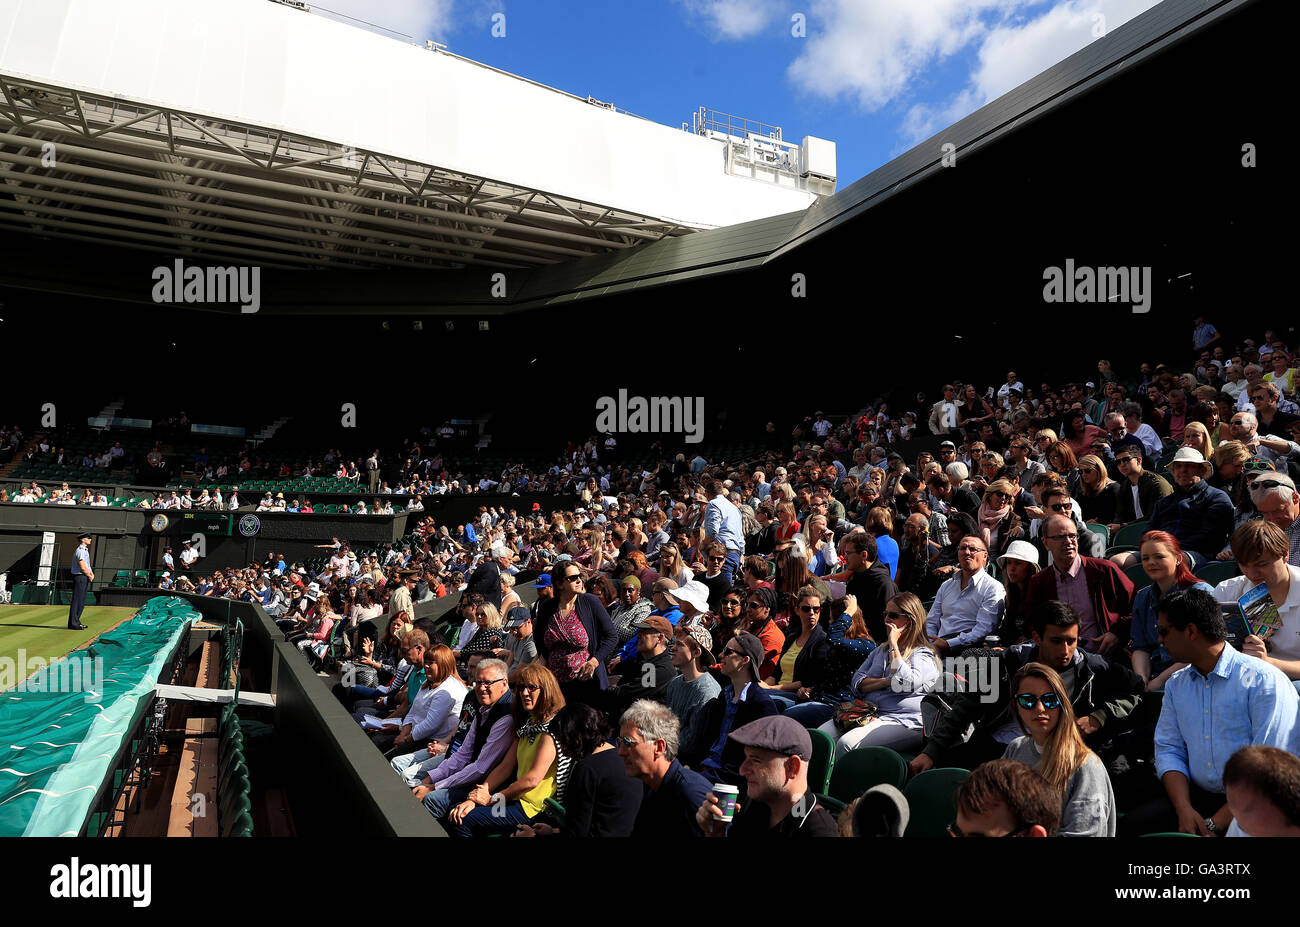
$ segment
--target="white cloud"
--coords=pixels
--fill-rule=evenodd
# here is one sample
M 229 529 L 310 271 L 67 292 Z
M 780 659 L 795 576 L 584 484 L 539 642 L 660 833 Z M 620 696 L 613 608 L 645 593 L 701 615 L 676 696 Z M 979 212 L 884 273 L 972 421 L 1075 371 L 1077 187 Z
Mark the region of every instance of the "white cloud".
M 805 93 L 831 99 L 848 98 L 868 113 L 922 94 L 933 70 L 958 53 L 974 48 L 975 61 L 964 85 L 945 92 L 940 99 L 918 99 L 906 109 L 899 131 L 907 145 L 925 139 L 1097 39 L 1094 27 L 1099 25 L 1109 32 L 1153 5 L 1159 0 L 1051 0 L 995 0 L 813 0 L 806 47 L 788 68 L 787 78 Z
M 863 110 L 874 111 L 907 92 L 928 69 L 966 47 L 986 31 L 985 18 L 1005 17 L 1019 8 L 1040 0 L 814 0 L 809 21 L 809 34 L 804 50 L 791 64 L 786 75 L 799 88 L 816 96 L 853 98 Z
M 979 51 L 979 66 L 971 76 L 972 86 L 982 94 L 985 102 L 996 98 L 1057 63 L 1156 4 L 1157 0 L 1068 0 L 1057 5 L 1032 21 L 1023 24 L 998 26 L 986 34 Z
M 367 23 L 383 28 L 374 31 L 394 30 L 411 36 L 414 41 L 421 44 L 427 39 L 443 40 L 451 31 L 453 26 L 452 8 L 455 0 L 326 0 L 322 6 L 309 5 L 324 12 L 332 11 L 354 19 L 341 20 L 357 26 Z
M 785 12 L 782 0 L 679 0 L 693 17 L 704 21 L 707 29 L 715 34 L 715 38 L 730 40 L 741 40 L 751 38 L 760 33 Z

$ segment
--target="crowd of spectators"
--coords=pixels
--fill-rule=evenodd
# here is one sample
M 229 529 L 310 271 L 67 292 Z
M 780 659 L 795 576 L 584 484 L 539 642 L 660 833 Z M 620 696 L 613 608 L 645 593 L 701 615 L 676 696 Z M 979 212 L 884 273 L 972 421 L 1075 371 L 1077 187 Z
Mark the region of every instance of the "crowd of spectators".
M 925 413 L 936 441 L 910 463 L 885 439 L 911 431 L 911 416 L 895 432 L 883 403 L 836 424 L 819 412 L 795 428 L 793 449 L 723 466 L 683 456 L 637 474 L 567 472 L 570 503 L 547 515 L 509 516 L 456 528 L 486 528 L 486 593 L 467 581 L 447 639 L 396 614 L 381 643 L 387 656 L 377 686 L 338 688 L 425 809 L 458 835 L 830 835 L 838 827 L 807 789 L 811 728 L 831 735 L 839 758 L 864 747 L 889 746 L 908 758 L 910 776 L 943 765 L 975 770 L 957 795 L 956 835 L 1084 836 L 1175 830 L 1204 835 L 1294 833 L 1300 801 L 1296 680 L 1300 680 L 1300 500 L 1293 474 L 1299 460 L 1289 354 L 1269 332 L 1269 380 L 1254 346 L 1199 345 L 1192 375 L 1147 365 L 1126 385 L 1104 360 L 1094 382 L 1030 389 L 1012 371 L 996 390 L 952 383 Z M 1277 611 L 1271 622 L 1246 623 L 1239 600 L 1263 587 Z M 511 570 L 537 577 L 538 600 L 530 608 L 509 599 Z M 1192 572 L 1228 560 L 1243 574 L 1204 581 Z M 1133 551 L 1112 549 L 1112 534 L 1141 523 Z M 743 811 L 722 827 L 722 797 L 734 789 Z M 569 815 L 561 825 L 547 813 L 546 799 L 564 800 Z M 871 831 L 850 808 L 838 830 Z M 1241 790 L 1225 768 L 1250 770 Z M 1225 422 L 1213 406 L 1232 398 Z

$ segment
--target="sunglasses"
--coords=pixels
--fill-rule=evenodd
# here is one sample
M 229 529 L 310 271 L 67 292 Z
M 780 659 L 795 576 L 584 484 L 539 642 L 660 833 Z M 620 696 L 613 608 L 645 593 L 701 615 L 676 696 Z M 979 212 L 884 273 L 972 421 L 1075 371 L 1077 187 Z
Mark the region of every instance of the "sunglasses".
M 801 613 L 805 614 L 809 614 L 820 611 L 820 609 L 816 609 L 810 606 L 803 605 L 799 605 L 795 608 Z
M 1266 480 L 1256 479 L 1252 484 L 1252 489 L 1265 490 L 1280 487 L 1295 490 L 1292 486 L 1283 483 L 1277 480 Z
M 1068 511 L 1072 509 L 1072 503 L 1056 503 L 1048 506 L 1049 509 L 1053 511 L 1060 512 Z
M 1015 700 L 1018 706 L 1027 710 L 1032 710 L 1041 702 L 1043 708 L 1050 711 L 1060 709 L 1062 701 L 1060 696 L 1054 693 L 1045 693 L 1041 697 L 1028 693 L 1020 693 L 1015 696 Z
M 533 684 L 520 683 L 513 686 L 514 691 L 522 693 L 537 693 L 541 691 L 541 686 Z
M 898 619 L 907 620 L 911 617 L 906 613 L 895 610 L 886 610 L 884 616 L 886 620 L 893 619 Z
M 576 582 L 581 582 L 582 578 L 580 574 L 571 574 L 563 577 L 562 579 L 567 582 L 571 583 Z
M 743 606 L 740 601 L 732 599 L 727 599 L 722 602 L 722 606 L 725 608 L 732 608 L 739 609 Z
M 742 651 L 736 650 L 728 647 L 724 649 L 723 654 L 726 655 L 730 655 L 740 657 L 744 657 L 748 655 Z
M 1125 464 L 1125 463 L 1129 463 L 1136 459 L 1134 456 L 1124 456 L 1116 459 L 1117 465 L 1121 466 Z
M 759 609 L 767 607 L 765 603 L 751 601 L 746 603 L 746 607 L 750 609 Z

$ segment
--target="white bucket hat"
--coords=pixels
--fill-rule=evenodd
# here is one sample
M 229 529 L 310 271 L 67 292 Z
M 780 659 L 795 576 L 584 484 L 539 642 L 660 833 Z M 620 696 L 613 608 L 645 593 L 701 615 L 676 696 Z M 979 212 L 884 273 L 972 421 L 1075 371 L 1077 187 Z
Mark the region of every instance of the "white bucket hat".
M 676 589 L 666 591 L 664 594 L 669 600 L 679 604 L 683 602 L 689 603 L 697 612 L 704 613 L 709 611 L 708 600 L 708 587 L 698 580 L 691 580 L 684 585 Z
M 1036 573 L 1039 568 L 1039 557 L 1037 549 L 1029 542 L 1021 540 L 1016 540 L 1011 542 L 1003 555 L 999 557 L 997 561 L 999 569 L 1005 571 L 1007 559 L 1019 560 L 1030 564 Z
M 1179 448 L 1170 462 L 1168 467 L 1171 473 L 1174 465 L 1181 463 L 1190 463 L 1202 466 L 1203 478 L 1208 477 L 1213 471 L 1213 465 L 1205 459 L 1201 452 L 1193 448 L 1184 446 Z

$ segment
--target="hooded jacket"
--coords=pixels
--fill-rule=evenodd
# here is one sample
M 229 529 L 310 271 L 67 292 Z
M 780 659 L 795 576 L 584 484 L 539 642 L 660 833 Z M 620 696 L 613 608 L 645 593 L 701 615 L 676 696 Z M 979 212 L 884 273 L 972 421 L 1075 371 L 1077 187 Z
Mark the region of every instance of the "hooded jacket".
M 939 719 L 922 752 L 938 763 L 945 750 L 959 743 L 966 728 L 973 722 L 991 733 L 1014 720 L 1009 683 L 1023 665 L 1038 660 L 1039 645 L 1026 643 L 1012 646 L 1004 651 L 984 650 L 967 650 L 961 658 L 988 659 L 996 661 L 997 699 L 986 703 L 978 692 L 957 693 L 952 699 L 952 709 Z M 1076 718 L 1091 716 L 1102 729 L 1085 739 L 1092 744 L 1115 734 L 1123 721 L 1131 716 L 1140 702 L 1145 685 L 1140 677 L 1129 669 L 1078 648 L 1072 658 L 1075 674 L 1073 691 L 1069 694 Z

